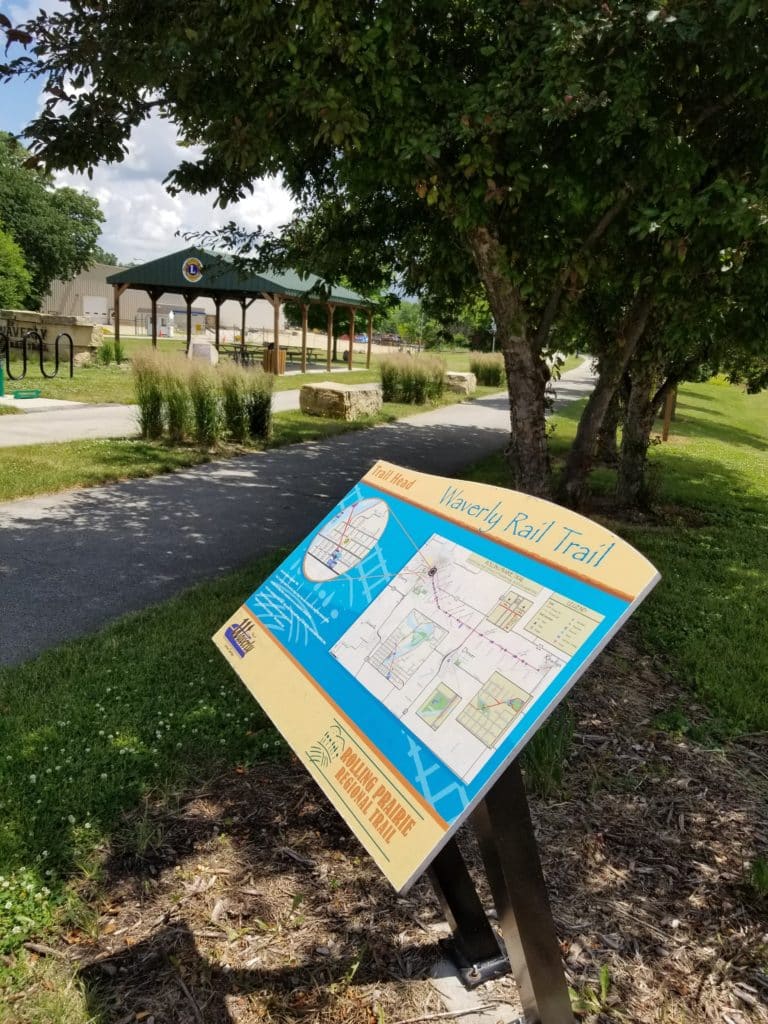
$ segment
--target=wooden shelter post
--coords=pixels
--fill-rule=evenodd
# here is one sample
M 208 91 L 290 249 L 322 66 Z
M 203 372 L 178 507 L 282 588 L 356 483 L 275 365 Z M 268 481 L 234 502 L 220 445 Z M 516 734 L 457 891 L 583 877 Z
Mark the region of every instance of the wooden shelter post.
M 123 292 L 128 288 L 128 284 L 120 284 L 118 285 L 113 285 L 114 324 L 114 338 L 118 344 L 120 340 L 120 298 Z
M 307 373 L 307 342 L 308 320 L 308 314 L 309 306 L 306 302 L 301 304 L 302 316 L 302 336 L 301 359 L 301 373 Z
M 369 309 L 368 316 L 367 350 L 366 353 L 366 368 L 370 369 L 371 360 L 372 342 L 373 320 L 373 312 Z
M 191 343 L 191 316 L 193 296 L 192 293 L 184 292 L 183 295 L 186 305 L 186 339 L 185 350 L 188 355 Z
M 215 346 L 218 352 L 220 348 L 220 309 L 224 299 L 214 295 L 213 299 L 215 307 Z
M 280 296 L 275 295 L 273 301 L 273 337 L 275 356 L 275 373 L 280 374 L 279 345 L 279 320 L 281 305 L 281 300 Z
M 246 345 L 245 341 L 246 335 L 246 298 L 240 299 L 241 309 L 241 341 L 240 345 L 241 355 L 245 357 Z
M 328 303 L 327 306 L 328 313 L 327 326 L 327 350 L 326 357 L 327 371 L 331 372 L 331 357 L 333 341 L 334 317 L 334 313 L 335 307 L 333 303 Z
M 148 289 L 151 302 L 152 344 L 153 349 L 157 350 L 157 303 L 163 292 L 156 289 Z
M 348 368 L 351 372 L 353 368 L 353 348 L 355 333 L 355 319 L 356 307 L 350 305 L 349 310 L 350 315 L 349 338 L 349 343 L 347 359 L 348 363 Z

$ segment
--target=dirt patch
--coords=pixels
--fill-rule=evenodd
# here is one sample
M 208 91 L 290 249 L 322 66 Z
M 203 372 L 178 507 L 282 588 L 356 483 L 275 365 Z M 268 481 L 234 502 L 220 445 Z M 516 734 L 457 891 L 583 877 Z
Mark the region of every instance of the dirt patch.
M 298 764 L 266 764 L 247 771 L 236 771 L 172 805 L 153 807 L 132 823 L 132 841 L 108 860 L 98 894 L 89 897 L 98 917 L 94 938 L 73 930 L 61 950 L 86 983 L 94 1009 L 103 1008 L 105 1021 L 192 1024 L 318 1021 L 322 1024 L 386 1024 L 441 1011 L 440 1000 L 425 978 L 439 953 L 437 941 L 446 931 L 429 884 L 423 879 L 403 900 L 397 897 Z M 532 805 L 569 981 L 582 999 L 583 1016 L 591 1022 L 627 1021 L 651 1024 L 715 1021 L 730 1024 L 768 1021 L 768 903 L 748 885 L 748 863 L 768 853 L 768 746 L 760 736 L 714 751 L 652 727 L 657 714 L 685 700 L 689 719 L 705 714 L 624 636 L 612 645 L 570 698 L 578 728 L 561 798 Z M 507 978 L 484 991 L 482 1001 L 515 1000 L 513 983 Z M 470 833 L 460 840 L 487 899 Z

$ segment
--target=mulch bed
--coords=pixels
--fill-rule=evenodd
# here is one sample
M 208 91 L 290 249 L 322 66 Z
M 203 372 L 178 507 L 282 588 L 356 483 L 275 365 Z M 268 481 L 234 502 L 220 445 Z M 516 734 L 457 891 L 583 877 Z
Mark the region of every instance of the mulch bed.
M 56 951 L 72 963 L 108 1024 L 315 1022 L 322 1024 L 388 1024 L 441 1012 L 442 1004 L 425 977 L 439 955 L 438 940 L 446 931 L 429 884 L 422 879 L 404 899 L 396 896 L 317 789 L 297 764 L 268 763 L 221 778 L 169 805 L 150 807 L 133 829 L 143 853 L 112 851 L 97 893 L 85 894 L 98 912 L 97 938 L 73 930 Z M 751 737 L 716 751 L 652 727 L 656 714 L 685 700 L 689 718 L 705 717 L 681 689 L 633 647 L 630 629 L 614 642 L 568 699 L 578 727 L 562 794 L 557 800 L 531 802 L 569 982 L 582 998 L 582 1020 L 664 1024 L 768 1022 L 768 901 L 749 886 L 748 863 L 768 852 L 768 737 Z M 515 1001 L 513 981 L 505 978 L 482 991 L 483 1002 Z M 461 840 L 473 870 L 479 865 L 471 836 Z

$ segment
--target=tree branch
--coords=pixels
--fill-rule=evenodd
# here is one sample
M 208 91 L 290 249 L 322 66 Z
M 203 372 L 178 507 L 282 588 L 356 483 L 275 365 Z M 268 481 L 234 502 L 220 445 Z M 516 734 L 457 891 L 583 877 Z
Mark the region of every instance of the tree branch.
M 561 270 L 558 281 L 551 293 L 546 305 L 534 339 L 537 350 L 541 350 L 550 332 L 552 325 L 557 314 L 565 287 L 565 284 L 572 261 Z M 621 191 L 617 200 L 603 215 L 585 240 L 577 255 L 588 252 L 592 247 L 602 236 L 627 205 L 631 190 L 627 187 Z

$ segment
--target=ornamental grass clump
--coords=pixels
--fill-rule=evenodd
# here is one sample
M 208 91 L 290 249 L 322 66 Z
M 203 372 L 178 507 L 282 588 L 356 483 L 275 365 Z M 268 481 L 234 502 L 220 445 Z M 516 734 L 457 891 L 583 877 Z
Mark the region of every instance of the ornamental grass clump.
M 179 359 L 165 364 L 162 376 L 161 384 L 163 395 L 165 424 L 170 442 L 177 444 L 182 443 L 190 433 L 192 418 L 191 402 L 189 388 L 189 370 L 186 360 Z
M 379 367 L 382 385 L 382 396 L 384 402 L 397 402 L 400 391 L 399 383 L 400 371 L 394 357 L 389 357 L 381 360 Z
M 139 418 L 141 437 L 152 440 L 160 439 L 163 432 L 163 367 L 156 354 L 140 354 L 134 357 L 132 364 L 137 404 L 139 405 Z
M 198 443 L 209 447 L 216 445 L 222 436 L 223 422 L 219 389 L 213 372 L 210 368 L 196 367 L 190 371 L 188 384 L 192 410 L 194 439 Z
M 265 442 L 269 441 L 272 431 L 272 402 L 273 376 L 258 370 L 245 372 L 245 382 L 248 428 L 248 433 L 251 439 Z
M 382 383 L 382 393 L 384 402 L 396 402 L 421 405 L 439 400 L 443 394 L 445 365 L 443 360 L 433 356 L 400 354 L 385 358 L 379 364 Z
M 503 356 L 499 353 L 478 353 L 470 356 L 470 371 L 475 374 L 478 384 L 482 386 L 505 387 L 505 372 Z
M 112 343 L 115 363 L 120 366 L 125 360 L 125 352 L 121 338 L 115 337 Z
M 235 442 L 242 443 L 247 439 L 249 431 L 249 408 L 247 374 L 242 368 L 235 366 L 230 366 L 221 371 L 220 378 L 222 397 L 222 407 L 225 429 L 229 437 Z
M 419 361 L 425 368 L 428 377 L 427 388 L 427 400 L 433 402 L 437 402 L 442 398 L 445 387 L 445 379 L 446 365 L 444 360 L 436 356 L 421 356 Z

